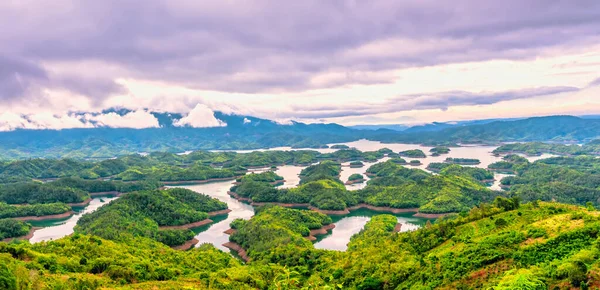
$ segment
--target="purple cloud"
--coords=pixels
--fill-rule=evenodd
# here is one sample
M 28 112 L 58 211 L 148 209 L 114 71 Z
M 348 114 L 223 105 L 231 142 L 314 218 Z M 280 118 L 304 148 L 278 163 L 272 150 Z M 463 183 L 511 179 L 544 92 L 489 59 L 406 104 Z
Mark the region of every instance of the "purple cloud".
M 82 1 L 59 0 L 34 3 L 19 1 L 0 5 L 0 55 L 11 55 L 18 59 L 26 59 L 27 63 L 13 61 L 3 69 L 0 58 L 0 96 L 4 99 L 22 96 L 30 88 L 37 86 L 58 87 L 88 96 L 98 102 L 112 94 L 124 92 L 124 88 L 113 81 L 117 78 L 136 78 L 172 82 L 196 89 L 257 93 L 275 91 L 294 91 L 351 84 L 387 83 L 394 76 L 350 77 L 316 84 L 310 80 L 320 73 L 331 71 L 348 72 L 350 76 L 357 71 L 380 71 L 397 68 L 494 59 L 534 59 L 544 48 L 571 47 L 597 42 L 600 31 L 600 2 L 595 0 L 571 1 L 528 1 L 510 0 L 499 2 L 468 0 L 446 1 L 397 1 L 387 0 L 365 1 L 287 1 L 263 0 L 247 2 L 213 1 L 115 1 Z M 120 68 L 119 72 L 110 77 L 102 76 L 97 78 L 49 75 L 43 68 L 57 62 L 73 63 L 91 61 Z M 414 103 L 418 107 L 440 107 L 464 103 L 464 95 L 441 95 Z M 487 100 L 502 99 L 507 96 L 492 96 Z M 375 45 L 375 53 L 368 49 Z

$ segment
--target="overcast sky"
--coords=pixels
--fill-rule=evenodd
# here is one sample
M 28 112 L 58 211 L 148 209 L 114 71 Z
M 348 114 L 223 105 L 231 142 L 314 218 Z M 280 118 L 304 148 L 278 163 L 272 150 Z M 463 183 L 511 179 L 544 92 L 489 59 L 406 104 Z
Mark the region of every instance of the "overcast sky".
M 212 110 L 249 115 L 282 121 L 334 122 L 346 125 L 407 123 L 562 114 L 600 114 L 600 1 L 505 0 L 501 1 L 460 0 L 448 1 L 344 1 L 334 0 L 274 1 L 88 0 L 2 0 L 0 4 L 0 131 L 21 128 L 59 128 L 103 126 L 144 128 L 158 126 L 158 121 L 147 111 L 178 112 L 186 116 L 177 124 L 201 127 L 226 125 L 212 117 Z M 97 113 L 112 107 L 127 108 L 135 112 L 125 116 Z

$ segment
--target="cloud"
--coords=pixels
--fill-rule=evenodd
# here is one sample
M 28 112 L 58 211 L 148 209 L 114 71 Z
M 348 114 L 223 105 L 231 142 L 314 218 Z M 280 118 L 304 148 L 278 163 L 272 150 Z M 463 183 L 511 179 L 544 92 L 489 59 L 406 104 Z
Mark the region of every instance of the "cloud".
M 244 118 L 243 123 L 244 124 L 248 124 L 252 122 L 250 119 L 246 118 Z
M 568 92 L 578 92 L 580 89 L 573 87 L 542 87 L 499 92 L 480 92 L 454 91 L 424 94 L 405 95 L 392 98 L 380 103 L 346 104 L 338 104 L 320 107 L 305 105 L 295 105 L 289 115 L 299 118 L 333 118 L 368 115 L 416 110 L 422 110 L 435 109 L 446 110 L 452 106 L 467 106 L 495 104 L 500 102 L 521 99 L 526 99 L 536 97 L 553 95 Z
M 217 119 L 214 115 L 214 112 L 204 104 L 197 104 L 186 116 L 180 119 L 173 122 L 173 125 L 182 127 L 187 126 L 197 128 L 220 127 L 228 126 L 227 124 L 221 120 Z
M 600 78 L 598 78 L 596 79 L 591 82 L 590 82 L 588 86 L 592 87 L 593 86 L 600 86 Z
M 123 115 L 118 114 L 114 112 L 111 112 L 103 114 L 94 115 L 86 114 L 84 118 L 92 122 L 98 127 L 123 128 L 133 128 L 137 129 L 148 128 L 155 128 L 159 127 L 159 122 L 157 118 L 149 112 L 145 110 L 140 110 L 136 111 L 129 112 Z
M 81 119 L 80 117 L 73 114 L 59 116 L 47 113 L 43 113 L 30 115 L 23 115 L 7 112 L 0 114 L 0 131 L 10 131 L 18 129 L 53 129 L 57 130 L 71 128 L 92 128 L 94 125 Z
M 158 121 L 153 115 L 146 111 L 141 110 L 139 111 L 133 111 L 123 115 L 112 112 L 103 114 L 79 113 L 72 113 L 61 115 L 47 113 L 29 114 L 26 115 L 7 112 L 0 114 L 0 131 L 10 131 L 18 129 L 48 129 L 57 130 L 77 128 L 96 128 L 100 127 L 119 128 L 132 128 L 137 129 L 159 127 Z
M 67 0 L 58 0 L 51 3 L 19 1 L 0 7 L 0 52 L 18 54 L 23 58 L 35 60 L 38 65 L 92 60 L 120 68 L 114 78 L 131 78 L 166 81 L 197 89 L 252 93 L 263 92 L 296 91 L 340 85 L 368 83 L 385 83 L 393 80 L 393 75 L 379 74 L 383 70 L 448 63 L 498 59 L 534 59 L 548 49 L 580 47 L 585 44 L 596 43 L 600 21 L 600 5 L 598 1 L 586 0 L 574 4 L 568 1 L 555 2 L 510 0 L 497 3 L 487 1 L 461 0 L 443 3 L 436 1 L 318 1 L 284 2 L 265 0 L 232 4 L 226 1 L 118 1 L 114 0 L 74 2 Z M 330 73 L 360 77 L 337 77 L 330 81 L 318 81 L 321 75 Z M 98 90 L 90 90 L 89 94 L 97 94 Z

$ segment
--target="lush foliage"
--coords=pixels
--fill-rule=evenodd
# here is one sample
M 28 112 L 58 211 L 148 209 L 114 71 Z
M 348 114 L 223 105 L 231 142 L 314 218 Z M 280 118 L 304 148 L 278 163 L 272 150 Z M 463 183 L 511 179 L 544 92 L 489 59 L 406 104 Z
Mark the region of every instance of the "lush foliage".
M 230 236 L 230 240 L 237 243 L 247 250 L 248 254 L 252 259 L 257 260 L 265 259 L 270 261 L 288 264 L 299 264 L 299 257 L 303 252 L 311 250 L 312 246 L 311 242 L 304 238 L 310 235 L 310 230 L 317 229 L 332 222 L 328 216 L 313 211 L 297 210 L 273 206 L 266 206 L 259 209 L 255 216 L 248 221 L 242 220 L 238 220 L 234 221 L 236 232 Z
M 74 188 L 53 185 L 52 183 L 29 182 L 27 183 L 19 183 L 0 185 L 0 202 L 3 202 L 11 204 L 26 204 L 49 203 L 61 202 L 64 203 L 79 203 L 89 199 L 89 194 L 82 190 Z
M 75 227 L 76 232 L 91 234 L 113 240 L 127 240 L 139 236 L 151 238 L 171 246 L 182 244 L 194 236 L 193 232 L 189 230 L 169 229 L 161 229 L 160 226 L 178 226 L 201 221 L 208 218 L 207 212 L 220 210 L 226 208 L 226 204 L 211 198 L 186 189 L 170 189 L 166 190 L 143 191 L 129 193 L 90 214 L 83 215 Z
M 445 146 L 438 146 L 431 149 L 430 150 L 431 153 L 434 154 L 439 154 L 437 155 L 444 154 L 448 154 L 450 152 L 450 148 Z
M 3 203 L 0 202 L 0 218 L 14 218 L 19 217 L 42 216 L 60 214 L 68 212 L 71 210 L 71 207 L 63 203 L 36 204 L 32 204 L 16 206 Z
M 422 150 L 418 149 L 414 149 L 412 150 L 408 150 L 400 152 L 399 151 L 400 156 L 412 158 L 425 158 L 426 156 L 424 152 Z
M 31 229 L 31 225 L 22 221 L 11 219 L 0 219 L 0 242 L 4 239 L 10 238 L 14 238 L 24 236 L 28 234 Z
M 457 164 L 474 165 L 479 164 L 481 163 L 479 159 L 461 158 L 449 158 L 451 157 L 445 159 L 445 161 L 446 163 Z

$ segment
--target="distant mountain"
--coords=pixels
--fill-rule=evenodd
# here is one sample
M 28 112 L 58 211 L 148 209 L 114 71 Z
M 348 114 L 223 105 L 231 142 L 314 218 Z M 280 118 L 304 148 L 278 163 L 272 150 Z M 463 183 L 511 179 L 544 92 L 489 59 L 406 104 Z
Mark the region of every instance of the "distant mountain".
M 160 128 L 134 129 L 101 127 L 97 128 L 53 130 L 18 130 L 0 133 L 0 159 L 17 159 L 41 157 L 104 158 L 140 152 L 152 152 L 157 151 L 180 152 L 192 150 L 234 150 L 268 148 L 287 146 L 298 148 L 318 148 L 331 143 L 351 142 L 362 138 L 390 143 L 439 144 L 468 143 L 493 143 L 509 141 L 533 141 L 586 142 L 600 137 L 600 119 L 568 116 L 556 116 L 511 120 L 484 120 L 450 123 L 436 123 L 409 128 L 403 131 L 399 131 L 387 128 L 360 130 L 335 124 L 307 124 L 296 122 L 284 125 L 273 121 L 254 117 L 215 112 L 214 116 L 228 126 L 207 128 L 178 127 L 173 125 L 173 121 L 182 117 L 178 114 L 164 113 L 152 113 L 159 120 Z M 119 114 L 126 114 L 126 111 L 114 111 Z
M 360 130 L 370 130 L 374 131 L 380 129 L 386 129 L 395 131 L 408 133 L 421 132 L 438 131 L 450 128 L 481 124 L 485 124 L 497 121 L 504 121 L 519 120 L 524 118 L 500 118 L 498 119 L 491 119 L 475 120 L 461 121 L 435 122 L 419 125 L 395 124 L 364 125 L 359 125 L 349 126 L 349 128 Z
M 286 146 L 302 148 L 317 148 L 329 143 L 347 142 L 366 137 L 361 131 L 355 130 L 336 124 L 308 124 L 293 122 L 288 125 L 279 124 L 273 121 L 249 116 L 233 115 L 215 112 L 215 117 L 227 123 L 225 127 L 198 128 L 173 126 L 173 121 L 181 117 L 181 115 L 165 113 L 153 113 L 162 128 L 133 129 L 123 128 L 95 128 L 52 130 L 18 130 L 7 132 L 0 132 L 0 159 L 7 159 L 43 157 L 103 158 L 140 152 L 162 151 L 179 152 L 204 149 L 209 150 L 219 149 L 224 150 L 253 149 Z M 117 114 L 126 114 L 126 111 L 121 111 Z
M 348 128 L 360 130 L 370 130 L 374 131 L 380 129 L 386 129 L 396 131 L 403 131 L 411 127 L 407 125 L 397 124 L 383 124 L 381 125 L 360 125 L 348 126 Z
M 413 126 L 403 131 L 404 133 L 422 132 L 439 131 L 450 128 L 461 127 L 473 125 L 481 125 L 490 123 L 498 121 L 505 121 L 520 120 L 515 118 L 516 119 L 494 119 L 472 120 L 464 121 L 442 122 L 435 122 L 428 124 Z
M 431 143 L 431 144 L 448 142 L 457 143 L 486 143 L 512 141 L 540 141 L 579 142 L 592 140 L 600 137 L 600 119 L 587 119 L 570 116 L 550 116 L 548 117 L 536 117 L 527 119 L 495 121 L 485 123 L 451 127 L 440 130 L 430 131 L 422 131 L 412 132 L 408 130 L 394 134 L 387 133 L 379 134 L 370 139 L 385 142 Z

